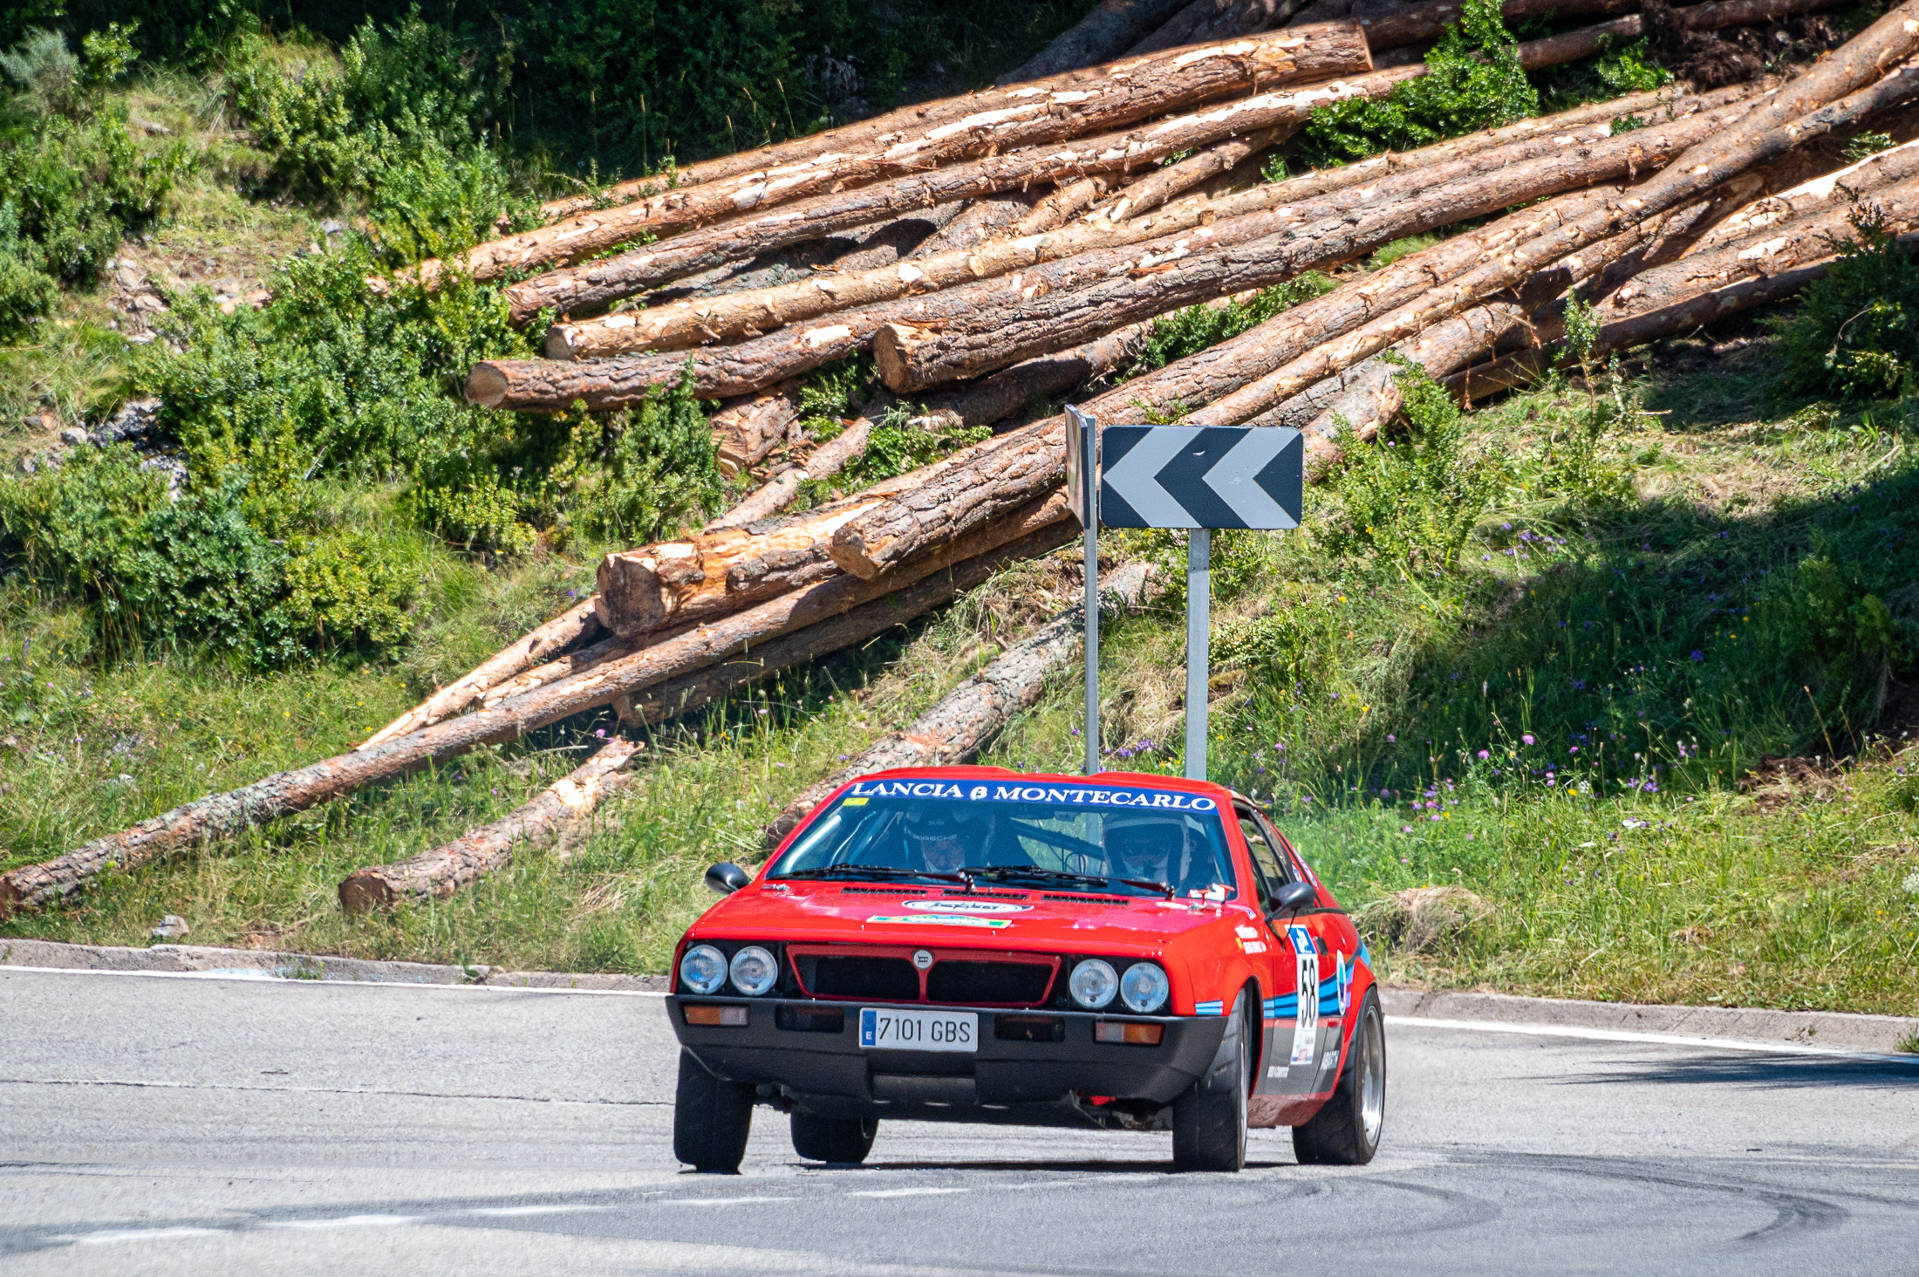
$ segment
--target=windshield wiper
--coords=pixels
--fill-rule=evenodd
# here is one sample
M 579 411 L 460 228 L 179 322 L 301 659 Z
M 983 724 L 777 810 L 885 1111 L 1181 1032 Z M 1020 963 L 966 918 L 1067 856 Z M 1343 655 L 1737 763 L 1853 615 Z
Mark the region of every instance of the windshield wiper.
M 969 866 L 961 870 L 961 874 L 1001 881 L 1022 879 L 1065 885 L 1083 885 L 1102 889 L 1116 883 L 1166 894 L 1170 898 L 1174 893 L 1170 885 L 1157 881 L 1086 874 L 1034 866 L 992 865 L 988 866 Z
M 967 885 L 969 880 L 964 873 L 950 873 L 937 871 L 850 863 L 842 863 L 813 869 L 806 869 L 775 875 L 775 879 L 829 879 L 858 877 L 879 880 L 933 880 Z

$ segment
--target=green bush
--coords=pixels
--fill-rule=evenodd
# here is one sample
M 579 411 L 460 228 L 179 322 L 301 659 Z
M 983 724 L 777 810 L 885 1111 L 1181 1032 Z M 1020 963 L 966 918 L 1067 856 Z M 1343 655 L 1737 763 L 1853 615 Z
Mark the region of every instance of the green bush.
M 619 413 L 603 425 L 583 422 L 582 432 L 600 435 L 598 451 L 604 459 L 597 474 L 582 482 L 572 518 L 578 528 L 592 538 L 640 545 L 663 529 L 695 515 L 717 512 L 725 489 L 718 469 L 708 419 L 694 393 L 690 362 L 686 373 L 674 388 L 652 388 L 638 409 Z
M 73 56 L 61 34 L 31 30 L 19 45 L 0 55 L 0 76 L 7 88 L 0 100 L 0 340 L 16 339 L 32 319 L 49 311 L 57 295 L 55 282 L 91 283 L 125 237 L 152 223 L 188 158 L 184 144 L 175 144 L 154 155 L 142 155 L 127 132 L 123 109 L 105 102 L 99 91 L 132 61 L 123 30 L 87 38 L 87 58 Z
M 1240 334 L 1299 303 L 1318 296 L 1334 287 L 1334 282 L 1319 272 L 1312 272 L 1263 290 L 1246 302 L 1233 301 L 1223 306 L 1196 305 L 1154 321 L 1145 345 L 1126 373 L 1130 377 L 1152 371 Z
M 1828 273 L 1805 290 L 1800 310 L 1784 331 L 1782 383 L 1787 390 L 1857 401 L 1911 392 L 1919 362 L 1919 265 L 1890 232 L 1875 210 L 1854 216 L 1857 238 L 1842 248 Z
M 1514 42 L 1501 21 L 1499 0 L 1466 0 L 1458 24 L 1450 27 L 1426 57 L 1428 74 L 1399 84 L 1387 98 L 1349 100 L 1316 109 L 1301 134 L 1299 149 L 1310 167 L 1320 167 L 1362 158 L 1389 149 L 1404 150 L 1538 114 L 1540 102 L 1519 61 Z
M 1402 436 L 1369 446 L 1343 427 L 1336 442 L 1343 461 L 1336 483 L 1345 508 L 1327 530 L 1327 544 L 1334 554 L 1355 555 L 1375 573 L 1403 577 L 1453 569 L 1476 525 L 1509 479 L 1505 465 L 1491 456 L 1467 456 L 1465 416 L 1447 391 L 1416 365 L 1406 365 L 1396 378 L 1403 395 L 1407 426 Z

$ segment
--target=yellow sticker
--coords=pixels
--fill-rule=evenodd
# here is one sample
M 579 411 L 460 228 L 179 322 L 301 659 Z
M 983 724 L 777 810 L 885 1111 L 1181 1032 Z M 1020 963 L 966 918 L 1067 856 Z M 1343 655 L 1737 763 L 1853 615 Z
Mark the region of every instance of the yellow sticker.
M 843 800 L 843 806 L 862 806 L 868 804 L 868 798 L 864 797 L 850 797 Z

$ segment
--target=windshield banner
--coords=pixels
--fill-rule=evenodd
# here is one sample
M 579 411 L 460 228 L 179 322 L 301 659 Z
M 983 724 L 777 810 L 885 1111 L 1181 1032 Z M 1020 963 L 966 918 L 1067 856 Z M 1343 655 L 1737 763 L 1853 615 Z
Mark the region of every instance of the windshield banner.
M 1212 798 L 1169 790 L 1126 789 L 1092 786 L 1022 784 L 998 782 L 966 782 L 946 780 L 876 780 L 859 782 L 850 787 L 844 801 L 849 805 L 861 805 L 874 798 L 913 798 L 999 804 L 1027 804 L 1163 810 L 1174 812 L 1211 812 L 1218 809 Z

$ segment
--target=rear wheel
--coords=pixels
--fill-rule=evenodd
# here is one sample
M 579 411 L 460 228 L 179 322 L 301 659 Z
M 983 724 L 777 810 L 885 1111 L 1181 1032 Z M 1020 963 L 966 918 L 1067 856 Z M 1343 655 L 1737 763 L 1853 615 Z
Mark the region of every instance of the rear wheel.
M 1238 1172 L 1245 1164 L 1251 1044 L 1243 1011 L 1244 993 L 1234 1002 L 1223 1039 L 1210 1066 L 1195 1085 L 1173 1102 L 1174 1166 L 1176 1170 Z
M 674 1151 L 676 1158 L 702 1172 L 735 1173 L 743 1158 L 749 1133 L 753 1102 L 752 1088 L 716 1077 L 684 1049 L 680 1055 L 674 1119 Z
M 1333 1094 L 1316 1115 L 1305 1124 L 1292 1128 L 1295 1154 L 1302 1164 L 1360 1165 L 1369 1162 L 1377 1151 L 1383 1130 L 1386 1066 L 1383 1020 L 1376 991 L 1369 989 L 1355 1024 L 1350 1056 Z
M 856 1164 L 863 1162 L 876 1138 L 877 1119 L 828 1118 L 796 1110 L 791 1115 L 791 1137 L 796 1153 L 804 1159 L 829 1163 Z

